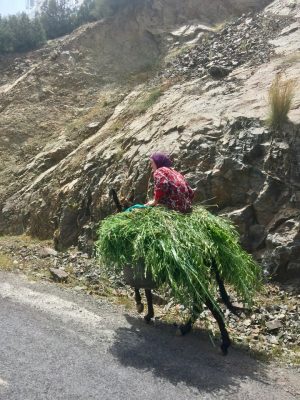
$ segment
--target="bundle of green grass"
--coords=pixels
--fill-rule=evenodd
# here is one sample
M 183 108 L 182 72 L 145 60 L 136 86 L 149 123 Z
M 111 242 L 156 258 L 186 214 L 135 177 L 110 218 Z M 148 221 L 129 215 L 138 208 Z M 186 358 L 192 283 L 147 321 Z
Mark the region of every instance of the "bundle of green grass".
M 253 295 L 260 285 L 261 278 L 260 269 L 251 256 L 242 249 L 239 243 L 239 235 L 233 225 L 227 219 L 215 216 L 203 207 L 197 206 L 191 214 L 183 214 L 160 207 L 149 208 L 116 214 L 107 218 L 100 223 L 96 245 L 97 254 L 103 264 L 115 269 L 115 272 L 121 272 L 125 266 L 138 264 L 142 259 L 145 269 L 145 276 L 150 273 L 157 286 L 167 285 L 171 288 L 174 299 L 186 307 L 191 307 L 196 301 L 199 305 L 209 299 L 218 307 L 215 301 L 218 287 L 212 265 L 216 266 L 222 279 L 234 289 L 239 297 L 247 303 L 251 303 Z

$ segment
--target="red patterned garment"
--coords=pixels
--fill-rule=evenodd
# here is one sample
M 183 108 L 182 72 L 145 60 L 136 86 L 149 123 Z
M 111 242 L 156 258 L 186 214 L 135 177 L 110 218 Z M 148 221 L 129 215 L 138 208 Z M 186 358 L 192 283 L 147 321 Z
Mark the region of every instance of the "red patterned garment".
M 154 173 L 154 197 L 158 204 L 161 204 L 166 206 L 170 209 L 184 213 L 192 211 L 192 200 L 194 196 L 194 192 L 189 185 L 183 176 L 178 172 L 171 168 L 162 167 L 157 169 Z

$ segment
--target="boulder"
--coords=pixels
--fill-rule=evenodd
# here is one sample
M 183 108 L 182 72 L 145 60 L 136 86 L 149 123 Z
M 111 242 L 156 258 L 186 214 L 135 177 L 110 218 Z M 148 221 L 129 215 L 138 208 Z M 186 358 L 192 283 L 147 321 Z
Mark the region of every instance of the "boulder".
M 224 78 L 230 74 L 231 70 L 228 68 L 223 67 L 219 65 L 213 65 L 209 67 L 208 72 L 214 79 L 219 79 Z
M 39 256 L 42 258 L 51 257 L 55 257 L 59 254 L 58 253 L 57 251 L 53 249 L 48 247 L 46 247 L 42 248 L 39 252 Z
M 50 268 L 49 270 L 54 280 L 61 282 L 66 282 L 69 276 L 64 270 L 56 268 Z
M 280 225 L 273 231 L 267 235 L 266 242 L 266 251 L 263 257 L 263 262 L 266 268 L 276 275 L 277 278 L 283 281 L 295 278 L 300 278 L 300 221 L 295 219 L 291 219 L 286 221 Z

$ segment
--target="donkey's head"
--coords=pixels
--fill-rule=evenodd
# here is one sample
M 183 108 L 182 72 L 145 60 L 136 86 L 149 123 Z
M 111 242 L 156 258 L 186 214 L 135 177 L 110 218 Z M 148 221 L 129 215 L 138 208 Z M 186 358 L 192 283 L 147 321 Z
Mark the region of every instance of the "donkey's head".
M 125 197 L 121 197 L 123 198 L 119 199 L 117 192 L 114 188 L 110 188 L 109 193 L 109 195 L 112 199 L 119 213 L 125 210 L 134 204 L 134 190 L 132 190 L 130 194 L 127 198 Z

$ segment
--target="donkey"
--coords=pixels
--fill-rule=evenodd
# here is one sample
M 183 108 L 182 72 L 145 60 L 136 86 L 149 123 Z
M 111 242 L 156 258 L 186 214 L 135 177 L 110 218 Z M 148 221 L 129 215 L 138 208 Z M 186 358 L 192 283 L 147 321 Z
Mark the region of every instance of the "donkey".
M 231 342 L 228 332 L 225 325 L 224 320 L 216 306 L 207 297 L 205 304 L 211 312 L 218 324 L 222 339 L 220 347 L 224 355 L 227 355 Z M 212 263 L 211 269 L 218 285 L 220 295 L 227 308 L 234 314 L 238 316 L 246 309 L 237 307 L 232 304 L 231 301 L 217 267 L 215 263 Z M 154 316 L 153 300 L 152 295 L 152 290 L 155 286 L 154 282 L 148 279 L 146 285 L 141 286 L 145 289 L 145 294 L 147 302 L 147 314 L 143 317 L 148 324 Z M 193 325 L 199 316 L 201 309 L 196 305 L 194 305 L 189 320 L 184 324 L 178 327 L 177 335 L 184 335 L 191 331 Z M 109 194 L 114 202 L 118 212 L 123 212 L 129 205 L 133 198 L 133 192 L 131 195 L 130 201 L 125 201 L 125 208 L 122 204 L 119 199 L 115 189 L 111 188 Z M 134 287 L 136 307 L 138 313 L 142 313 L 144 310 L 144 305 L 141 298 L 140 289 L 135 283 L 133 278 L 131 278 L 130 283 Z M 134 275 L 132 267 L 132 277 Z

